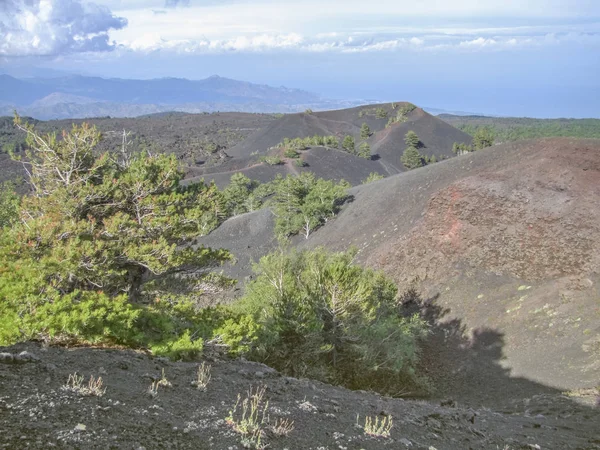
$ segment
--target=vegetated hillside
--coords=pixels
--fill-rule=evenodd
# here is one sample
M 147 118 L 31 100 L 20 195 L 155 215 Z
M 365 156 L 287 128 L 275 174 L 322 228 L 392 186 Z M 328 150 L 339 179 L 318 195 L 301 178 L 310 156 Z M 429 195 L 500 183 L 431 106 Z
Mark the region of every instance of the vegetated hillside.
M 239 170 L 251 178 L 267 182 L 279 173 L 297 173 L 301 171 L 311 171 L 319 177 L 338 180 L 342 178 L 354 185 L 358 185 L 373 172 L 386 176 L 406 171 L 401 161 L 401 157 L 406 147 L 404 137 L 409 130 L 415 131 L 420 139 L 419 152 L 425 156 L 435 156 L 439 160 L 454 156 L 452 149 L 454 142 L 471 143 L 471 137 L 409 103 L 377 104 L 341 110 L 292 114 L 286 115 L 257 131 L 226 152 L 230 159 L 217 167 L 195 167 L 192 177 L 213 180 L 219 185 L 226 184 L 231 174 Z M 285 139 L 308 138 L 315 136 L 335 136 L 340 143 L 339 148 L 314 146 L 300 152 L 299 159 L 306 164 L 298 166 L 294 160 L 285 157 L 283 149 L 278 147 Z M 366 159 L 350 154 L 342 148 L 342 141 L 347 136 L 352 136 L 357 150 L 364 141 L 371 147 L 372 159 Z M 260 159 L 266 156 L 279 156 L 283 164 L 269 167 Z M 361 127 L 364 123 L 370 128 L 369 138 L 361 138 Z
M 404 137 L 408 131 L 414 131 L 418 136 L 421 143 L 419 150 L 421 154 L 429 156 L 436 156 L 437 160 L 453 157 L 452 146 L 455 142 L 469 144 L 471 143 L 471 138 L 461 131 L 429 114 L 421 109 L 417 109 L 408 116 L 406 121 L 393 124 L 380 133 L 376 133 L 371 141 L 372 152 L 377 154 L 388 164 L 401 171 L 405 170 L 400 159 L 405 146 Z
M 252 158 L 234 158 L 220 166 L 205 170 L 195 168 L 191 170 L 188 182 L 203 178 L 206 182 L 213 181 L 222 188 L 228 185 L 233 174 L 239 172 L 251 179 L 265 183 L 271 181 L 278 175 L 285 176 L 289 174 L 296 175 L 302 172 L 311 172 L 318 178 L 337 181 L 344 180 L 354 186 L 362 184 L 371 173 L 375 173 L 385 176 L 391 175 L 378 160 L 368 160 L 341 150 L 321 147 L 314 147 L 300 152 L 299 159 L 282 158 L 282 163 L 273 165 L 258 161 Z M 297 166 L 296 161 L 303 161 L 303 166 Z
M 393 152 L 398 152 L 400 156 L 405 148 L 404 135 L 409 130 L 415 131 L 421 140 L 423 154 L 449 157 L 453 156 L 452 147 L 454 142 L 471 143 L 470 137 L 411 104 L 404 102 L 400 103 L 368 105 L 340 110 L 293 114 L 287 115 L 251 136 L 230 150 L 229 154 L 234 157 L 248 156 L 253 153 L 263 154 L 286 138 L 309 137 L 315 135 L 333 135 L 342 139 L 347 135 L 353 136 L 357 144 L 362 141 L 359 130 L 364 122 L 368 125 L 372 133 L 367 142 L 371 143 L 373 155 L 377 153 L 375 146 L 383 150 L 381 157 L 389 159 L 396 156 Z M 403 109 L 407 111 L 397 123 L 389 124 Z M 393 158 L 393 163 L 399 171 L 403 170 L 402 165 Z
M 487 127 L 492 130 L 497 143 L 536 138 L 555 137 L 600 138 L 600 119 L 546 119 L 503 117 L 492 117 L 468 115 L 462 116 L 447 114 L 440 114 L 439 118 L 467 133 L 473 135 L 480 127 Z
M 3 349 L 0 365 L 0 445 L 4 448 L 46 449 L 50 447 L 91 449 L 122 448 L 234 449 L 251 448 L 249 435 L 244 443 L 236 425 L 241 429 L 242 405 L 235 402 L 265 389 L 253 422 L 245 422 L 248 427 L 258 425 L 262 433 L 261 444 L 275 450 L 292 449 L 314 450 L 327 448 L 368 449 L 392 448 L 397 449 L 524 449 L 528 448 L 599 449 L 597 430 L 599 412 L 556 392 L 523 397 L 501 413 L 485 408 L 472 408 L 453 400 L 437 403 L 395 399 L 361 391 L 356 392 L 310 380 L 286 377 L 261 364 L 216 358 L 209 352 L 204 361 L 211 366 L 211 379 L 203 390 L 194 385 L 200 363 L 173 362 L 126 350 L 78 348 L 46 348 L 36 344 L 22 344 Z M 80 393 L 66 382 L 76 373 L 84 378 L 84 389 L 91 375 L 102 379 L 101 396 Z M 364 427 L 367 417 L 378 422 L 391 417 L 392 427 L 385 436 L 368 435 Z M 157 381 L 156 394 L 151 395 L 148 388 Z M 377 431 L 382 435 L 387 431 L 385 427 Z
M 424 368 L 436 381 L 440 391 L 487 401 L 521 395 L 520 384 L 508 378 L 508 374 L 562 389 L 589 387 L 597 385 L 600 365 L 600 312 L 598 304 L 600 287 L 600 140 L 548 139 L 500 145 L 351 189 L 353 199 L 337 217 L 306 240 L 297 238 L 297 245 L 322 246 L 336 250 L 358 247 L 360 261 L 372 267 L 383 269 L 399 283 L 401 291 L 413 285 L 422 291 L 431 314 L 440 325 L 423 354 L 427 356 Z M 211 246 L 220 241 L 225 248 L 256 247 L 250 234 L 240 233 L 237 241 L 217 229 L 211 236 Z M 243 230 L 254 214 L 247 214 L 225 223 Z M 462 357 L 464 347 L 480 348 L 480 358 Z M 242 278 L 248 274 L 242 266 L 234 274 Z
M 133 151 L 145 149 L 155 153 L 175 153 L 185 167 L 189 168 L 205 164 L 220 164 L 226 157 L 223 152 L 256 131 L 276 120 L 276 116 L 268 114 L 227 113 L 197 114 L 177 113 L 170 113 L 134 118 L 111 118 L 71 119 L 42 122 L 32 119 L 28 119 L 41 133 L 54 132 L 61 133 L 63 129 L 70 129 L 73 123 L 78 124 L 86 122 L 96 126 L 104 135 L 98 150 L 116 151 L 121 148 L 124 130 L 128 133 L 129 148 Z M 24 149 L 25 135 L 14 127 L 12 117 L 0 117 L 0 175 L 0 179 L 9 179 L 22 174 L 20 164 L 10 163 L 7 153 L 10 149 Z
M 598 302 L 600 287 L 600 152 L 600 141 L 551 139 L 499 146 L 357 188 L 353 191 L 355 198 L 333 223 L 315 233 L 309 244 L 338 248 L 354 245 L 360 247 L 360 257 L 367 265 L 382 269 L 402 286 L 417 285 L 441 308 L 448 310 L 444 320 L 461 320 L 467 334 L 477 334 L 481 329 L 493 330 L 499 337 L 488 345 L 503 345 L 504 365 L 512 374 L 560 388 L 590 387 L 598 382 L 600 330 Z M 460 369 L 465 375 L 481 369 L 467 366 Z

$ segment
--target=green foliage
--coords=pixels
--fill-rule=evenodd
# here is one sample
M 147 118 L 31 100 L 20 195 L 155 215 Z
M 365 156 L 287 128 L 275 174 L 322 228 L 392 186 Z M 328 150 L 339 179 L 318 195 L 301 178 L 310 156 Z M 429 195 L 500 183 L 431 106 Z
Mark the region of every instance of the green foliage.
M 295 160 L 294 163 L 297 167 L 304 167 L 308 166 L 308 163 L 307 163 L 303 160 L 299 158 Z
M 233 216 L 257 210 L 261 207 L 262 203 L 261 197 L 256 194 L 257 189 L 260 185 L 259 181 L 252 180 L 241 173 L 237 173 L 231 176 L 230 183 L 222 192 L 224 198 L 227 211 L 227 216 Z
M 339 184 L 329 180 L 317 179 L 311 172 L 304 172 L 297 177 L 289 175 L 285 178 L 280 178 L 276 180 L 275 196 L 272 200 L 272 206 L 276 219 L 276 232 L 278 236 L 286 237 L 302 231 L 307 239 L 310 233 L 333 217 L 340 209 L 347 196 L 348 183 L 342 180 Z
M 260 158 L 260 161 L 265 163 L 269 165 L 278 165 L 283 164 L 283 161 L 280 156 L 276 155 L 271 155 L 273 156 L 264 156 Z
M 294 158 L 299 158 L 300 155 L 299 152 L 291 148 L 289 148 L 284 151 L 284 156 L 287 158 L 291 158 L 296 159 Z
M 234 308 L 236 312 L 253 318 L 252 332 L 253 338 L 249 345 L 248 356 L 293 376 L 304 376 L 341 384 L 351 388 L 372 389 L 388 392 L 415 380 L 414 368 L 417 361 L 418 339 L 427 333 L 426 323 L 416 316 L 407 319 L 399 314 L 395 285 L 381 273 L 363 268 L 353 263 L 354 253 L 329 253 L 321 249 L 285 254 L 279 251 L 264 257 L 255 268 L 258 277 L 248 286 L 246 294 Z M 243 335 L 248 330 L 242 329 L 237 332 Z
M 154 355 L 161 356 L 165 356 L 175 360 L 191 360 L 196 356 L 201 354 L 203 349 L 203 343 L 202 339 L 197 339 L 193 341 L 190 336 L 190 331 L 186 330 L 181 336 L 173 340 L 160 342 L 159 344 L 153 345 L 150 347 Z
M 473 137 L 480 128 L 488 128 L 498 143 L 527 139 L 550 137 L 600 138 L 600 119 L 548 119 L 485 117 L 475 116 L 445 116 L 440 117 Z
M 402 156 L 401 161 L 406 168 L 410 170 L 410 169 L 414 169 L 425 165 L 425 161 L 423 157 L 415 147 L 407 147 Z
M 370 137 L 372 133 L 369 127 L 366 123 L 363 123 L 361 127 L 360 134 L 361 138 L 365 140 L 369 138 Z
M 473 137 L 473 144 L 476 150 L 478 150 L 492 146 L 494 143 L 494 136 L 491 130 L 486 127 L 482 127 L 484 128 L 479 128 L 476 132 Z
M 474 147 L 471 145 L 467 145 L 469 144 L 455 142 L 452 149 L 455 154 L 462 154 L 471 152 L 475 151 Z
M 408 120 L 408 116 L 411 112 L 417 108 L 414 104 L 409 103 L 403 106 L 397 110 L 396 116 L 390 118 L 385 126 L 388 127 L 396 123 L 403 123 Z M 397 108 L 392 108 L 395 109 Z
M 354 153 L 355 151 L 355 141 L 353 137 L 349 135 L 346 135 L 342 143 L 342 148 L 348 152 L 350 153 Z
M 316 135 L 312 137 L 298 138 L 291 139 L 289 138 L 284 138 L 282 142 L 278 144 L 279 148 L 295 150 L 300 151 L 305 150 L 312 146 L 322 146 L 327 147 L 338 148 L 339 144 L 339 140 L 334 136 L 326 136 Z
M 371 159 L 371 149 L 368 143 L 366 142 L 362 142 L 359 147 L 359 149 L 357 155 L 365 159 Z
M 404 141 L 407 147 L 410 147 L 419 148 L 421 144 L 418 136 L 414 131 L 410 130 L 405 135 Z
M 80 342 L 107 342 L 155 346 L 160 351 L 174 355 L 197 351 L 202 345 L 184 333 L 194 325 L 192 308 L 184 300 L 173 302 L 178 295 L 170 295 L 171 304 L 158 304 L 164 281 L 178 275 L 177 283 L 180 290 L 189 283 L 198 283 L 196 273 L 227 258 L 228 252 L 188 246 L 191 240 L 213 229 L 227 215 L 223 196 L 214 185 L 179 185 L 184 174 L 179 170 L 175 156 L 120 153 L 95 155 L 94 150 L 101 138 L 97 130 L 84 124 L 64 133 L 59 141 L 55 135 L 41 136 L 17 117 L 14 123 L 28 135 L 27 161 L 33 193 L 23 198 L 20 207 L 20 222 L 5 230 L 0 240 L 0 304 L 3 328 L 1 338 L 3 343 L 36 338 L 55 340 L 71 339 Z
M 368 177 L 364 180 L 362 180 L 362 184 L 366 184 L 386 178 L 384 176 L 376 172 L 371 172 Z
M 13 182 L 0 183 L 0 232 L 3 227 L 13 225 L 18 219 L 18 211 L 20 203 L 20 198 L 15 191 L 15 186 Z
M 388 117 L 388 115 L 387 111 L 383 108 L 377 108 L 375 112 L 375 117 L 379 119 L 386 118 Z
M 309 108 L 310 109 L 306 109 L 305 111 L 305 114 L 313 114 L 313 110 Z
M 411 103 L 409 103 L 398 109 L 397 115 L 398 117 L 402 116 L 405 117 L 417 108 L 417 106 Z

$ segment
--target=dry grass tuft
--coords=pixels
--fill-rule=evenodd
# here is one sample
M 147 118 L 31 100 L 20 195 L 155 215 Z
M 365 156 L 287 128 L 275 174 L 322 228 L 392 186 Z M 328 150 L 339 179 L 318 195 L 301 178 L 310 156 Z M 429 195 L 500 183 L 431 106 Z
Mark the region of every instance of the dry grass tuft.
M 208 385 L 211 379 L 211 371 L 212 367 L 204 362 L 198 367 L 198 370 L 196 379 L 191 383 L 196 386 L 199 390 L 206 391 Z
M 105 394 L 106 390 L 103 386 L 103 381 L 101 377 L 95 378 L 92 374 L 87 384 L 83 383 L 84 376 L 78 376 L 76 372 L 69 375 L 67 382 L 63 389 L 73 392 L 83 396 L 94 396 L 101 397 Z
M 365 424 L 363 428 L 365 434 L 374 437 L 382 437 L 386 438 L 390 437 L 390 432 L 393 426 L 393 420 L 392 416 L 387 416 L 380 418 L 376 416 L 372 418 L 368 415 L 365 419 Z M 358 423 L 359 417 L 357 414 L 357 425 Z

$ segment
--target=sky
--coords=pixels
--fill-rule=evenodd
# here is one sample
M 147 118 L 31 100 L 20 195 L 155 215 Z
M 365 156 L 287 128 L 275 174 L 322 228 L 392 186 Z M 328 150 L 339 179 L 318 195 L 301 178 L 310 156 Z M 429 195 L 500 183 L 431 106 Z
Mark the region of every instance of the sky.
M 252 82 L 306 89 L 330 98 L 387 101 L 410 101 L 421 106 L 486 114 L 540 117 L 600 117 L 600 0 L 346 0 L 342 1 L 320 0 L 96 0 L 90 3 L 79 0 L 0 0 L 0 71 L 15 74 L 54 75 L 64 73 L 125 78 L 177 77 L 201 80 L 213 74 Z

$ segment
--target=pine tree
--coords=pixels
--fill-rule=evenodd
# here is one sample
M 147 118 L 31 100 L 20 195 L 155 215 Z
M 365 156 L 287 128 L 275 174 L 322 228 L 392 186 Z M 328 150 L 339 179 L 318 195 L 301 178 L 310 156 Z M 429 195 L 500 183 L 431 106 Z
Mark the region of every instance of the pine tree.
M 407 147 L 413 147 L 417 149 L 420 147 L 420 142 L 419 138 L 415 132 L 411 130 L 407 132 L 405 136 L 404 141 Z
M 42 270 L 48 270 L 49 283 L 66 293 L 78 290 L 100 289 L 114 296 L 126 291 L 131 302 L 139 301 L 143 285 L 147 280 L 160 278 L 195 267 L 203 267 L 225 258 L 228 253 L 201 247 L 196 250 L 187 245 L 191 240 L 214 229 L 226 216 L 225 201 L 214 185 L 197 184 L 182 186 L 183 174 L 174 155 L 129 154 L 125 148 L 118 154 L 105 153 L 97 156 L 94 152 L 101 139 L 100 132 L 86 124 L 74 126 L 70 132 L 64 132 L 60 140 L 54 135 L 42 136 L 16 116 L 15 125 L 27 133 L 27 163 L 33 192 L 22 200 L 20 211 L 21 226 L 15 232 L 15 244 L 23 258 L 49 262 Z
M 400 160 L 407 169 L 413 169 L 424 166 L 425 164 L 423 157 L 415 147 L 408 147 L 404 152 Z
M 486 127 L 481 127 L 483 128 L 478 128 L 476 132 L 473 137 L 473 143 L 476 150 L 478 150 L 489 147 L 493 145 L 495 140 L 492 131 Z
M 355 151 L 355 141 L 353 137 L 349 135 L 346 135 L 344 139 L 342 144 L 342 148 L 346 150 L 346 151 L 350 153 L 354 153 Z
M 361 139 L 365 140 L 369 138 L 371 135 L 372 134 L 370 129 L 368 125 L 365 123 L 363 123 L 361 127 L 360 133 Z
M 359 156 L 366 159 L 371 159 L 371 149 L 368 143 L 367 142 L 363 142 L 359 147 L 358 156 Z

